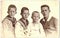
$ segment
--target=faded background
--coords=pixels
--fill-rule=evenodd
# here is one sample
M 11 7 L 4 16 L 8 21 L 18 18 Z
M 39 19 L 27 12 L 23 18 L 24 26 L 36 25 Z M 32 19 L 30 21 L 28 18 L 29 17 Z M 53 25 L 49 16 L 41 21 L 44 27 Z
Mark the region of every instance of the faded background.
M 2 22 L 2 21 L 7 15 L 8 6 L 11 4 L 14 4 L 17 8 L 17 14 L 15 16 L 18 21 L 21 17 L 20 12 L 21 14 L 21 8 L 24 7 L 28 7 L 29 8 L 29 12 L 30 14 L 28 18 L 29 22 L 32 22 L 31 15 L 33 11 L 38 11 L 40 14 L 40 19 L 43 17 L 41 13 L 41 9 L 40 6 L 44 4 L 46 4 L 50 6 L 50 11 L 51 9 L 50 16 L 53 16 L 58 19 L 59 22 L 59 1 L 57 0 L 1 0 L 0 3 L 1 7 L 0 8 L 0 20 L 1 18 L 0 23 Z M 1 27 L 1 23 L 0 26 L 0 32 L 2 28 Z

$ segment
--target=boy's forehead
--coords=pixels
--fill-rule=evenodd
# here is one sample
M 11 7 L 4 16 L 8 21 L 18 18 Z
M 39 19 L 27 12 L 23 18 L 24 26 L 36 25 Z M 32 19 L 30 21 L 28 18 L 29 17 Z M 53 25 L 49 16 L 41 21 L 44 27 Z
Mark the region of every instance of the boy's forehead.
M 24 10 L 23 13 L 28 13 L 28 10 Z
M 10 10 L 17 10 L 15 8 L 11 7 Z
M 10 8 L 9 12 L 10 11 L 12 11 L 16 12 L 15 8 Z
M 34 11 L 33 15 L 41 15 L 39 13 L 35 12 Z
M 17 8 L 11 7 L 10 6 L 10 10 L 11 8 L 15 9 Z
M 25 11 L 29 11 L 27 10 L 22 10 Z
M 42 7 L 42 9 L 48 9 L 48 7 Z

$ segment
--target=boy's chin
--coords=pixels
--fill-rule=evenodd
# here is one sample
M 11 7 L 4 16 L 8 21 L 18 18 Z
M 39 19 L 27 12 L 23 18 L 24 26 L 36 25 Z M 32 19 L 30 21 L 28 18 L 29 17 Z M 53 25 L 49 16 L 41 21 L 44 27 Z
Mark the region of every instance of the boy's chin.
M 15 16 L 10 16 L 12 18 Z
M 39 22 L 37 20 L 33 22 Z
M 23 18 L 26 20 L 27 20 L 27 18 Z

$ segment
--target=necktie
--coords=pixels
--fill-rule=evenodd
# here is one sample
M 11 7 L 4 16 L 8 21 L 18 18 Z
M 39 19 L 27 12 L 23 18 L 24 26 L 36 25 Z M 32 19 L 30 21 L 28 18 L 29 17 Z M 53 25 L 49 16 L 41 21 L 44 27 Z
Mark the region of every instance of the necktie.
M 44 17 L 45 20 L 44 25 L 44 29 L 48 29 L 49 27 L 49 23 L 46 18 L 47 17 Z

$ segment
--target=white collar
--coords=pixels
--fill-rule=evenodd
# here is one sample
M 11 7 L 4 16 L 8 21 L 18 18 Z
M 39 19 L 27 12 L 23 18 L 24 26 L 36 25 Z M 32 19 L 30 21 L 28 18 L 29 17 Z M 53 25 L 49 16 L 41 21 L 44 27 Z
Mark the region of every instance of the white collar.
M 48 21 L 53 17 L 51 16 L 49 16 L 47 20 Z M 45 21 L 44 17 L 43 20 L 44 21 Z
M 51 16 L 49 16 L 47 20 L 48 21 L 53 17 Z

